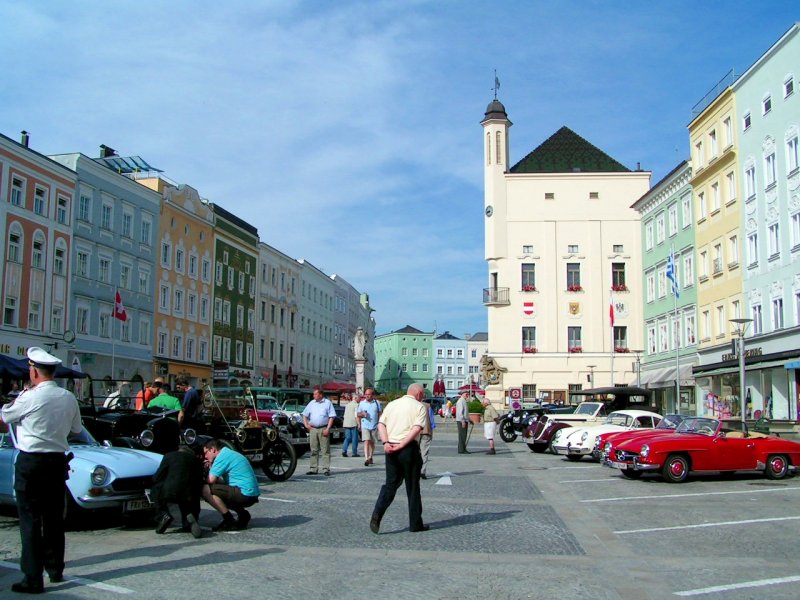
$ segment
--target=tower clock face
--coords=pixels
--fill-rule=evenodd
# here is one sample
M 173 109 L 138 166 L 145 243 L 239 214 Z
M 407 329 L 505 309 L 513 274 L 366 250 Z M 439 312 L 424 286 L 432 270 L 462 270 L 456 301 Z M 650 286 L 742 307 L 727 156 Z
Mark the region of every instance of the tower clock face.
M 491 217 L 493 213 L 493 207 L 490 205 L 486 207 L 485 212 L 485 213 L 487 217 Z

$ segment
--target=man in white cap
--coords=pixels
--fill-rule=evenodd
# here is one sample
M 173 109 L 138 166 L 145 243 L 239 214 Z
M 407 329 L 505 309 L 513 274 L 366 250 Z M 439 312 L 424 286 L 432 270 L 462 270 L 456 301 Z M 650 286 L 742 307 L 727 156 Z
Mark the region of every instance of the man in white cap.
M 59 387 L 53 379 L 55 370 L 62 360 L 37 347 L 32 347 L 27 350 L 31 388 L 19 396 L 13 403 L 2 408 L 0 417 L 4 423 L 17 425 L 16 432 L 18 455 L 15 466 L 15 487 L 21 539 L 21 552 L 20 569 L 24 575 L 21 581 L 12 585 L 12 591 L 20 593 L 40 593 L 44 592 L 43 571 L 47 570 L 51 582 L 63 581 L 65 539 L 63 517 L 66 487 L 65 482 L 68 476 L 68 437 L 70 433 L 79 433 L 82 428 L 78 402 L 72 393 Z

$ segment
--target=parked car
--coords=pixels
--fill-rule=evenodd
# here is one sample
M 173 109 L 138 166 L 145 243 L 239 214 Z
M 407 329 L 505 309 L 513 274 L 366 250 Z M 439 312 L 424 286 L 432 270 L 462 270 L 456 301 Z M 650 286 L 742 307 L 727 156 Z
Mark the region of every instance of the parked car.
M 628 431 L 634 429 L 653 429 L 662 419 L 661 415 L 653 412 L 637 410 L 622 410 L 613 412 L 607 416 L 603 424 L 591 427 L 569 427 L 556 431 L 552 441 L 553 453 L 564 455 L 570 460 L 575 461 L 593 453 L 597 436 L 604 433 Z
M 667 481 L 673 483 L 684 482 L 691 472 L 762 471 L 768 479 L 781 479 L 800 465 L 800 443 L 749 431 L 745 423 L 738 420 L 723 420 L 701 417 L 692 417 L 684 420 L 673 433 L 654 433 L 629 440 L 618 445 L 605 461 L 607 466 L 620 469 L 626 477 L 635 478 L 645 472 L 658 472 Z
M 108 441 L 112 446 L 138 449 L 163 454 L 175 449 L 179 443 L 191 445 L 196 437 L 196 431 L 190 428 L 182 430 L 177 422 L 178 411 L 156 408 L 136 412 L 129 409 L 112 410 L 104 409 L 86 409 L 82 408 L 82 419 L 84 426 L 94 438 L 103 442 Z
M 558 430 L 575 426 L 593 424 L 598 425 L 604 421 L 607 415 L 605 402 L 582 402 L 576 406 L 573 412 L 567 413 L 545 413 L 530 422 L 523 435 L 523 440 L 533 452 L 541 453 L 549 449 L 554 435 Z
M 628 440 L 652 433 L 661 433 L 674 432 L 682 421 L 687 417 L 677 414 L 670 414 L 665 416 L 654 429 L 635 429 L 626 431 L 602 433 L 597 436 L 595 442 L 595 448 L 592 455 L 603 462 L 616 446 Z
M 498 432 L 500 437 L 504 442 L 509 443 L 515 441 L 518 436 L 523 434 L 530 424 L 539 419 L 537 418 L 546 412 L 538 405 L 533 406 L 512 409 L 501 417 L 498 427 Z
M 144 491 L 150 488 L 153 476 L 161 462 L 161 456 L 154 453 L 128 448 L 107 447 L 99 444 L 84 427 L 80 433 L 69 436 L 70 452 L 74 455 L 69 464 L 69 477 L 66 483 L 65 513 L 68 525 L 75 525 L 87 510 L 114 509 L 126 514 L 142 514 L 153 509 Z M 17 454 L 15 425 L 0 433 L 0 504 L 14 505 L 16 501 L 14 486 L 14 467 Z

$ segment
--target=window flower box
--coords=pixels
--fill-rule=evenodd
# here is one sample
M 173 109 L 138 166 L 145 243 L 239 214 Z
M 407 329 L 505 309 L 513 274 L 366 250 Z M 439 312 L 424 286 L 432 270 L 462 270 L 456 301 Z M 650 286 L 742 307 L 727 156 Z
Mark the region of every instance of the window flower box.
M 568 348 L 569 353 L 582 353 L 582 347 L 580 346 L 574 346 Z
M 528 354 L 534 354 L 538 351 L 536 347 L 529 346 L 525 346 L 522 348 L 522 352 Z
M 526 285 L 522 286 L 522 291 L 525 292 L 536 292 L 537 290 L 536 286 L 532 285 Z
M 611 290 L 617 292 L 624 292 L 629 291 L 627 285 L 625 284 L 621 284 L 617 285 L 612 285 Z
M 566 288 L 568 292 L 579 292 L 583 291 L 583 289 L 581 285 L 570 285 Z
M 614 350 L 615 353 L 629 353 L 630 351 L 631 350 L 627 347 L 615 347 Z

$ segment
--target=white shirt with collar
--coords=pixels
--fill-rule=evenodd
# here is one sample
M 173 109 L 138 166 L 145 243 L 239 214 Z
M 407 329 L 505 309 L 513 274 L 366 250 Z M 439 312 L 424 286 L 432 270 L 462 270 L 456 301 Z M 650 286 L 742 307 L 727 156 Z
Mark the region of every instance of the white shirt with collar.
M 0 417 L 7 424 L 17 424 L 16 436 L 18 449 L 25 452 L 67 452 L 69 448 L 67 438 L 70 433 L 79 433 L 82 428 L 80 412 L 76 398 L 72 393 L 60 387 L 54 381 L 50 380 L 41 383 L 20 395 L 13 403 L 2 408 Z

